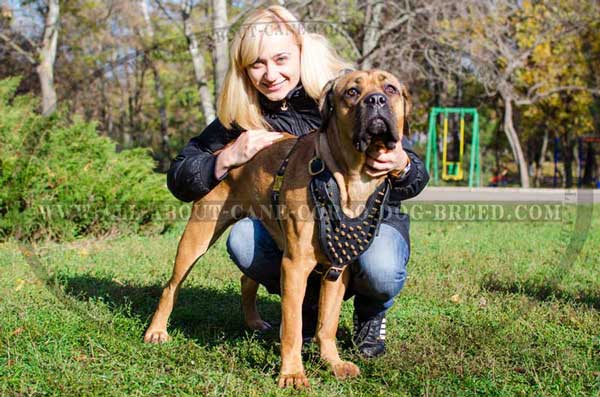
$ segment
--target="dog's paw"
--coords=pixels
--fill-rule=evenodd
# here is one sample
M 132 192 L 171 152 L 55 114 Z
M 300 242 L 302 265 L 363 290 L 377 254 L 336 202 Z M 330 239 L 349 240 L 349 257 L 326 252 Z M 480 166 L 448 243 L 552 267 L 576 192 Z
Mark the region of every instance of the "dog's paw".
M 281 374 L 279 378 L 278 385 L 281 388 L 285 388 L 292 387 L 299 390 L 299 389 L 310 388 L 310 385 L 308 379 L 304 373 L 296 373 L 294 374 Z
M 144 342 L 147 343 L 151 343 L 156 344 L 168 342 L 170 340 L 170 336 L 168 334 L 166 330 L 156 330 L 148 329 L 145 334 L 144 337 Z
M 248 328 L 252 331 L 256 331 L 262 333 L 271 331 L 274 327 L 269 323 L 260 319 L 253 321 L 249 322 L 246 324 Z
M 339 380 L 343 380 L 348 378 L 357 377 L 360 373 L 360 369 L 356 365 L 351 362 L 347 361 L 342 361 L 332 366 L 333 373 L 335 377 Z

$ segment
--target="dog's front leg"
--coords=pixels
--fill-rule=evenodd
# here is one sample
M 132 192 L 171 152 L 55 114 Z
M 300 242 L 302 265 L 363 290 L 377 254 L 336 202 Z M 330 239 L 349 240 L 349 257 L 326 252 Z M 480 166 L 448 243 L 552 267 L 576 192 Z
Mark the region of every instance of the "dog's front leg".
M 157 307 L 150 324 L 144 335 L 144 341 L 148 343 L 162 343 L 168 341 L 170 337 L 167 332 L 167 324 L 182 284 L 185 280 L 198 258 L 203 255 L 222 233 L 231 222 L 230 207 L 226 206 L 221 208 L 217 219 L 213 219 L 205 214 L 203 207 L 204 200 L 210 202 L 212 196 L 206 196 L 207 198 L 194 204 L 190 218 L 179 243 L 174 266 L 170 280 L 164 288 Z M 213 192 L 224 195 L 217 187 Z
M 308 265 L 304 257 L 300 260 L 284 256 L 282 263 L 281 283 L 282 295 L 281 352 L 282 361 L 279 382 L 279 387 L 289 387 L 300 388 L 309 387 L 309 383 L 304 371 L 301 355 L 302 343 L 302 304 L 305 293 L 308 275 L 317 262 Z
M 144 337 L 144 341 L 148 343 L 162 343 L 168 341 L 170 338 L 167 332 L 167 323 L 176 301 L 178 293 L 182 284 L 191 270 L 198 257 L 205 253 L 209 246 L 212 234 L 210 229 L 214 229 L 214 225 L 209 223 L 195 222 L 190 221 L 187 225 L 179 244 L 171 278 L 163 290 L 159 302 L 158 306 L 154 314 L 150 325 L 146 331 Z
M 319 344 L 321 358 L 328 363 L 337 379 L 343 379 L 358 376 L 360 372 L 359 368 L 351 362 L 342 360 L 339 356 L 335 338 L 338 327 L 341 308 L 345 291 L 348 285 L 350 276 L 349 270 L 346 267 L 336 281 L 332 281 L 322 280 L 321 285 L 319 303 L 319 317 L 317 331 L 317 340 Z

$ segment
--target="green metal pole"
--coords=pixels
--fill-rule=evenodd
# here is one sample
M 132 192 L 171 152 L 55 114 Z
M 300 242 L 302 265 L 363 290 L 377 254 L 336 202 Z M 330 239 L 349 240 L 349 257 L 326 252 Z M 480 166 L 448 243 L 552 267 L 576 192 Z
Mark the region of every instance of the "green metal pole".
M 435 114 L 436 112 L 434 107 L 430 113 L 429 119 L 428 134 L 427 148 L 426 157 L 426 168 L 429 174 L 431 174 L 432 161 L 434 163 L 434 167 L 436 167 L 436 158 L 437 154 L 435 149 L 436 147 L 436 137 Z M 434 177 L 434 181 L 437 181 L 437 177 Z
M 474 127 L 476 130 L 477 141 L 476 142 L 477 159 L 476 170 L 476 182 L 478 187 L 482 186 L 481 185 L 481 161 L 480 144 L 479 121 L 479 116 L 477 111 L 475 111 L 474 118 Z
M 478 114 L 475 110 L 473 113 L 473 134 L 471 142 L 471 149 L 469 175 L 469 187 L 472 188 L 477 166 L 476 167 L 476 163 L 480 162 L 478 160 L 478 138 L 479 134 L 478 121 Z M 477 181 L 479 181 L 479 176 L 477 176 Z
M 439 113 L 439 108 L 434 108 L 432 113 L 433 125 L 433 142 L 432 140 L 433 146 L 433 160 L 434 180 L 434 184 L 437 185 L 439 181 L 439 167 L 438 160 L 437 137 L 437 117 Z

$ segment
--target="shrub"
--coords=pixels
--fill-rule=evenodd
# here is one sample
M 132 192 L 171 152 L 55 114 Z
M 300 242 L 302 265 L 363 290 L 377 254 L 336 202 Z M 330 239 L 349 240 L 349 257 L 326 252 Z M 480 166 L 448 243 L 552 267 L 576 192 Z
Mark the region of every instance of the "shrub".
M 167 225 L 162 209 L 177 203 L 166 188 L 164 176 L 153 172 L 153 161 L 145 149 L 128 150 L 117 153 L 115 143 L 109 139 L 98 135 L 93 124 L 77 119 L 71 122 L 60 112 L 48 117 L 43 117 L 35 112 L 38 105 L 37 99 L 30 96 L 14 96 L 19 82 L 19 78 L 10 78 L 0 82 L 0 241 L 12 236 L 29 240 L 52 239 L 71 239 L 88 234 L 100 234 L 113 231 L 128 232 L 137 232 L 146 227 L 156 230 Z

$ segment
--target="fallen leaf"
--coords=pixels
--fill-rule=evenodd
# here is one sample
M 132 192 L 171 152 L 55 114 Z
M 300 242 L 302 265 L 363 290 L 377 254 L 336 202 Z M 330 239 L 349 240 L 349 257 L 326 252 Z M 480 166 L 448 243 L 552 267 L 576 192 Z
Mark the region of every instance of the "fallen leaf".
M 454 303 L 458 304 L 462 302 L 462 299 L 459 294 L 455 294 L 450 297 L 450 301 Z
M 24 328 L 23 327 L 19 327 L 17 328 L 12 332 L 12 336 L 16 336 L 20 334 L 24 331 Z
M 18 291 L 22 289 L 25 283 L 25 280 L 21 279 L 17 279 L 16 284 L 18 285 L 15 287 L 15 291 Z
M 487 306 L 487 299 L 486 301 L 485 297 L 481 297 L 479 301 L 478 307 L 483 308 Z
M 116 278 L 113 278 L 112 281 L 120 286 L 125 286 L 125 284 Z

